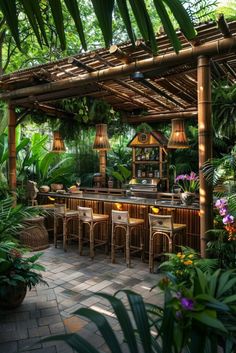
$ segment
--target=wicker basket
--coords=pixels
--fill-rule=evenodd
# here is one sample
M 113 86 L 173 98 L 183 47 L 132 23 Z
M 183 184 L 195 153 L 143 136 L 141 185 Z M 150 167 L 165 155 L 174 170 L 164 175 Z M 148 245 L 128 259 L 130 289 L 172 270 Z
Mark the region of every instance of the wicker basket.
M 44 217 L 35 217 L 27 219 L 24 222 L 25 228 L 21 231 L 20 235 L 21 244 L 29 248 L 34 251 L 41 250 L 46 248 L 49 246 L 48 233 L 44 225 Z

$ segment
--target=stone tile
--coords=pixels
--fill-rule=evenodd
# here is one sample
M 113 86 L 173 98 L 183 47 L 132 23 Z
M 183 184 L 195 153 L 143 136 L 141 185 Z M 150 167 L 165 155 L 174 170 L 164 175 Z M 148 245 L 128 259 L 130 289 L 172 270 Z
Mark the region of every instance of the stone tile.
M 42 326 L 40 327 L 34 328 L 30 328 L 28 329 L 29 335 L 30 338 L 35 337 L 42 337 L 50 335 L 50 331 L 48 326 Z
M 59 310 L 58 312 L 58 308 L 55 304 L 55 306 L 43 309 L 40 310 L 41 316 L 41 317 L 54 315 L 57 314 L 58 314 Z
M 53 335 L 63 334 L 66 333 L 65 327 L 62 321 L 61 322 L 50 324 L 49 327 L 50 333 Z
M 42 337 L 69 332 L 78 332 L 104 352 L 108 351 L 97 327 L 87 319 L 74 314 L 77 309 L 84 307 L 89 307 L 105 314 L 108 321 L 115 331 L 121 345 L 124 345 L 122 333 L 109 302 L 94 294 L 99 291 L 113 294 L 124 287 L 134 290 L 143 295 L 146 301 L 161 304 L 163 298 L 156 289 L 150 292 L 150 288 L 159 281 L 160 275 L 148 273 L 148 264 L 144 264 L 138 259 L 132 259 L 132 268 L 127 269 L 123 257 L 118 258 L 119 264 L 111 264 L 109 258 L 105 257 L 103 252 L 97 252 L 93 262 L 87 256 L 79 257 L 76 249 L 71 248 L 66 254 L 63 249 L 51 247 L 43 253 L 42 260 L 48 270 L 44 274 L 50 287 L 39 286 L 28 294 L 23 304 L 17 309 L 0 313 L 0 353 L 16 353 L 28 346 L 27 352 L 37 353 L 73 353 L 72 349 L 65 343 L 61 341 L 45 342 L 31 346 Z M 124 293 L 120 292 L 118 296 L 127 305 L 127 299 Z M 7 349 L 2 350 L 2 347 L 10 347 Z
M 53 324 L 58 323 L 62 321 L 60 314 L 58 313 L 59 314 L 48 316 L 42 317 L 38 319 L 38 324 L 39 326 L 43 326 Z
M 69 332 L 71 333 L 80 331 L 81 329 L 82 328 L 88 324 L 89 323 L 85 320 L 84 320 L 77 316 L 73 316 L 69 318 L 63 320 L 65 326 L 68 331 Z
M 32 338 L 23 340 L 19 340 L 18 343 L 18 350 L 23 352 L 26 351 L 41 348 L 42 346 L 43 345 L 39 342 L 39 338 L 38 337 L 36 338 Z
M 3 353 L 16 353 L 17 351 L 17 341 L 11 341 L 13 342 L 4 343 L 0 343 L 0 352 Z

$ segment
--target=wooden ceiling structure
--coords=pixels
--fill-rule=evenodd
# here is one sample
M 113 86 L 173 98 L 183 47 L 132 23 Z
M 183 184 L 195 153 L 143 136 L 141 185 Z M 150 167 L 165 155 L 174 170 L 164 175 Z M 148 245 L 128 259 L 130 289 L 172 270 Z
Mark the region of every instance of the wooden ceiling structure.
M 136 46 L 126 43 L 106 49 L 80 54 L 54 62 L 5 75 L 0 77 L 0 99 L 7 101 L 9 114 L 8 124 L 9 132 L 9 180 L 10 188 L 14 191 L 16 187 L 16 160 L 15 129 L 25 113 L 33 109 L 45 111 L 50 115 L 64 118 L 73 119 L 73 114 L 68 114 L 56 108 L 57 101 L 64 98 L 89 96 L 95 98 L 105 100 L 115 108 L 124 112 L 126 121 L 135 124 L 142 122 L 159 121 L 177 118 L 187 118 L 198 117 L 199 166 L 200 190 L 200 231 L 201 255 L 205 255 L 206 244 L 205 237 L 206 231 L 212 228 L 213 222 L 212 191 L 207 184 L 202 171 L 203 163 L 212 157 L 211 87 L 215 85 L 219 79 L 225 79 L 232 84 L 236 82 L 236 21 L 227 23 L 222 15 L 217 23 L 210 23 L 202 24 L 196 27 L 197 35 L 194 41 L 189 43 L 180 31 L 178 35 L 182 45 L 181 51 L 177 55 L 173 50 L 166 35 L 161 33 L 157 37 L 158 55 L 154 56 L 147 44 L 140 40 L 136 42 Z M 17 116 L 15 108 L 20 107 L 25 111 L 22 116 Z M 145 110 L 145 115 L 137 115 L 141 110 Z
M 178 31 L 178 36 L 183 48 L 178 55 L 173 52 L 166 34 L 157 35 L 158 55 L 154 58 L 150 49 L 142 40 L 137 41 L 134 48 L 130 42 L 117 46 L 113 45 L 110 49 L 100 49 L 96 51 L 80 54 L 50 63 L 4 75 L 0 77 L 0 99 L 10 100 L 12 105 L 27 109 L 35 109 L 44 111 L 51 115 L 70 118 L 74 116 L 55 108 L 57 101 L 64 98 L 88 96 L 106 101 L 116 109 L 122 111 L 128 122 L 135 123 L 154 121 L 176 117 L 188 118 L 197 115 L 197 53 L 200 48 L 207 49 L 209 45 L 236 35 L 236 21 L 227 24 L 224 20 L 224 26 L 214 23 L 202 24 L 196 27 L 197 35 L 196 39 L 191 43 L 186 40 L 182 33 Z M 236 82 L 236 61 L 235 52 L 219 54 L 220 46 L 215 48 L 215 55 L 211 55 L 211 66 L 212 84 L 214 85 L 217 80 L 225 78 L 231 82 Z M 137 115 L 144 110 L 146 115 Z M 142 72 L 138 76 L 136 72 Z

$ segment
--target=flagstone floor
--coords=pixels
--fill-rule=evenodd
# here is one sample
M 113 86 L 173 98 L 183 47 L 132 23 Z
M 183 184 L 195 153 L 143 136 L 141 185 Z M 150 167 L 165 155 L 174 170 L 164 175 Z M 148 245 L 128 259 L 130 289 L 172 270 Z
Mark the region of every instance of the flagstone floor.
M 60 248 L 55 249 L 52 245 L 45 251 L 39 262 L 47 268 L 43 278 L 48 282 L 48 287 L 40 285 L 28 292 L 23 304 L 19 308 L 9 311 L 0 311 L 0 353 L 7 353 L 28 352 L 33 353 L 72 353 L 73 351 L 67 344 L 61 341 L 55 341 L 44 343 L 38 342 L 41 337 L 50 336 L 64 333 L 77 332 L 102 352 L 109 351 L 95 325 L 84 318 L 73 314 L 78 308 L 89 307 L 105 314 L 109 322 L 115 331 L 121 345 L 125 352 L 125 344 L 112 310 L 108 302 L 93 293 L 100 292 L 112 294 L 121 289 L 128 288 L 141 294 L 147 302 L 156 303 L 162 303 L 162 298 L 157 289 L 149 289 L 159 281 L 160 275 L 149 273 L 148 264 L 143 262 L 138 258 L 132 259 L 132 268 L 127 268 L 122 257 L 117 257 L 117 264 L 111 264 L 110 258 L 102 253 L 97 253 L 93 261 L 87 256 L 79 256 L 75 249 L 69 248 L 66 253 Z M 127 303 L 125 296 L 123 301 Z

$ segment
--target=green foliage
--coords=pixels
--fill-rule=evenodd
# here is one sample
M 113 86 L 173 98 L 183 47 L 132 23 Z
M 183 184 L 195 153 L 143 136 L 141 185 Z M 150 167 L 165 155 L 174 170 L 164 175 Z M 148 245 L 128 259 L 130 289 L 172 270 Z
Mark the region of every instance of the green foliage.
M 22 223 L 25 218 L 27 218 L 38 215 L 39 211 L 37 208 L 24 206 L 19 204 L 13 207 L 14 200 L 10 197 L 5 198 L 7 199 L 0 200 L 0 241 L 11 239 L 18 239 L 20 229 L 22 229 Z
M 221 82 L 212 90 L 212 103 L 213 101 L 212 107 L 214 126 L 217 135 L 222 138 L 227 138 L 230 146 L 235 145 L 236 141 L 236 103 L 235 105 L 236 97 L 236 85 L 230 85 L 226 82 Z
M 230 190 L 230 187 L 234 186 L 236 179 L 236 147 L 234 147 L 228 154 L 224 154 L 221 158 L 214 158 L 205 162 L 203 168 L 203 172 L 205 177 L 209 184 L 215 187 L 221 188 L 223 191 L 225 186 L 228 186 L 228 190 L 226 192 Z M 235 189 L 236 192 L 236 186 Z
M 192 278 L 195 273 L 195 268 L 199 268 L 205 271 L 211 268 L 217 268 L 217 260 L 213 259 L 201 259 L 198 253 L 194 250 L 188 247 L 181 246 L 181 251 L 176 254 L 172 253 L 168 254 L 169 259 L 161 264 L 159 267 L 159 269 L 163 270 L 171 275 L 175 277 L 176 284 L 183 284 L 190 288 L 192 282 Z
M 153 131 L 153 129 L 149 124 L 145 123 L 142 123 L 140 124 L 136 127 L 136 131 L 139 132 L 144 132 L 148 133 Z
M 109 170 L 109 174 L 121 183 L 124 184 L 125 184 L 130 180 L 131 176 L 131 171 L 125 166 L 121 164 L 117 164 L 116 167 L 116 171 L 114 168 Z
M 29 3 L 24 0 L 13 0 L 9 2 L 8 0 L 0 0 L 0 9 L 5 18 L 6 22 L 19 49 L 21 49 L 21 38 L 18 18 L 19 12 L 24 13 L 40 45 L 44 42 L 47 44 L 47 34 L 44 24 L 45 18 L 50 13 L 63 51 L 66 47 L 66 40 L 64 27 L 65 17 L 65 11 L 69 12 L 75 22 L 75 26 L 79 34 L 83 48 L 86 50 L 86 43 L 83 28 L 83 24 L 80 15 L 81 4 L 78 4 L 75 0 L 71 1 L 65 1 L 65 5 L 59 0 L 49 0 L 49 2 L 37 4 Z M 151 19 L 151 15 L 147 9 L 148 2 L 144 0 L 137 1 L 129 0 L 129 7 L 120 0 L 117 7 L 120 11 L 121 16 L 130 39 L 134 42 L 134 37 L 131 28 L 130 12 L 135 19 L 136 24 L 144 39 L 151 46 L 153 53 L 157 53 L 157 49 L 153 25 Z M 190 40 L 195 37 L 195 31 L 188 15 L 184 7 L 179 0 L 156 0 L 155 5 L 164 27 L 176 52 L 178 52 L 180 45 L 179 39 L 174 33 L 173 25 L 169 19 L 169 13 L 165 10 L 165 6 L 172 12 L 174 17 L 186 37 Z M 113 34 L 112 27 L 112 20 L 115 2 L 114 0 L 92 0 L 93 10 L 93 14 L 95 13 L 100 28 L 101 28 L 106 46 L 109 46 L 112 41 Z
M 30 291 L 33 287 L 40 283 L 47 284 L 42 278 L 42 274 L 38 271 L 43 271 L 45 270 L 43 266 L 37 263 L 37 261 L 42 254 L 43 253 L 38 253 L 34 255 L 27 258 L 22 256 L 24 254 L 18 249 L 16 249 L 15 243 L 9 242 L 0 242 L 0 293 L 2 297 L 5 291 L 7 290 L 8 286 L 17 286 L 20 284 L 26 285 Z
M 193 23 L 197 23 L 205 21 L 214 20 L 215 18 L 218 2 L 217 0 L 181 0 L 182 3 L 185 7 Z

